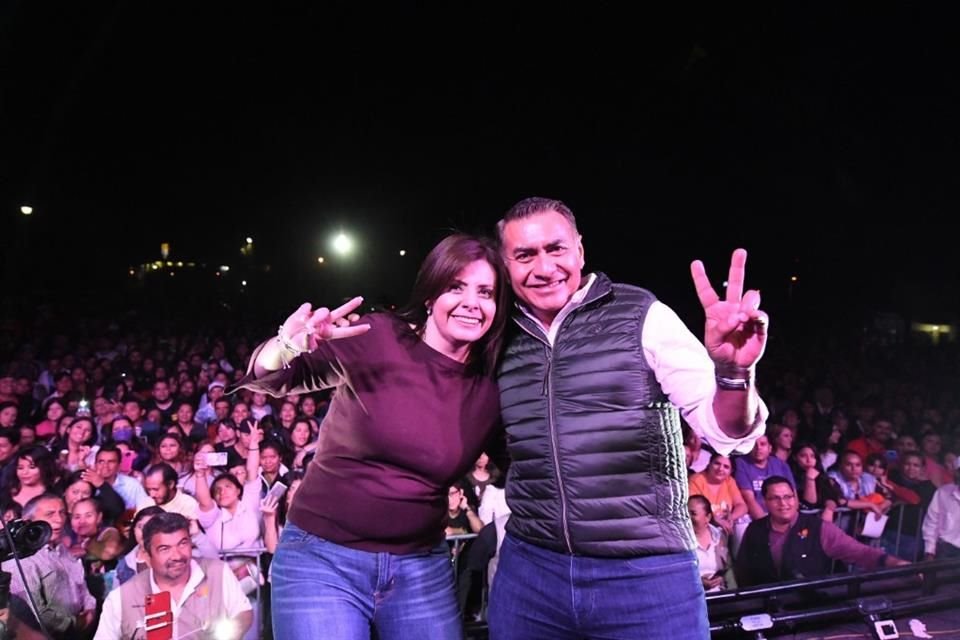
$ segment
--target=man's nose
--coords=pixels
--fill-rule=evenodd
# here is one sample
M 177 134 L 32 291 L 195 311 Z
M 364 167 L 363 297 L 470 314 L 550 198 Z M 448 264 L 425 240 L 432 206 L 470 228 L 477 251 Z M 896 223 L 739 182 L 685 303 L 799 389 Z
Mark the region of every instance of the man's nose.
M 534 258 L 534 270 L 537 275 L 541 274 L 548 275 L 553 273 L 555 266 L 553 259 L 545 252 L 539 252 Z

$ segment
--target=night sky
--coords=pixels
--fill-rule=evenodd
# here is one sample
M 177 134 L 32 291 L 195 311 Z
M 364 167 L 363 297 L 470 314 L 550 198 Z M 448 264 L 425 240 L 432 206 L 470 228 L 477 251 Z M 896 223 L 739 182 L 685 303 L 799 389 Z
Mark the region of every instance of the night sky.
M 37 290 L 108 286 L 134 266 L 159 257 L 160 242 L 170 242 L 174 259 L 236 265 L 245 236 L 254 237 L 257 262 L 271 265 L 270 290 L 322 303 L 327 292 L 406 293 L 420 258 L 447 230 L 489 231 L 501 213 L 521 197 L 541 195 L 563 199 L 578 216 L 590 268 L 651 289 L 683 314 L 697 307 L 686 265 L 698 256 L 719 281 L 733 247 L 749 249 L 748 286 L 759 287 L 771 312 L 816 322 L 886 309 L 941 322 L 957 312 L 957 242 L 951 228 L 957 210 L 958 92 L 954 25 L 941 10 L 918 3 L 885 6 L 764 6 L 749 11 L 719 3 L 672 14 L 628 13 L 616 3 L 588 3 L 560 13 L 556 4 L 495 5 L 312 3 L 308 8 L 125 2 L 103 4 L 11 2 L 0 10 L 0 187 L 6 275 Z M 316 264 L 317 255 L 332 256 L 325 239 L 341 228 L 357 235 L 363 250 L 350 264 Z M 29 220 L 18 213 L 23 202 L 36 207 Z

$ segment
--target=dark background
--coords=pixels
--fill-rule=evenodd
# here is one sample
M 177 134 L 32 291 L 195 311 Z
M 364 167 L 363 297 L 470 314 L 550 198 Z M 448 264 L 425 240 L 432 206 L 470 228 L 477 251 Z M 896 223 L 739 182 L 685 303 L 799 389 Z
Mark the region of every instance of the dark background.
M 588 267 L 651 289 L 693 323 L 701 321 L 687 266 L 700 257 L 719 284 L 734 247 L 748 248 L 748 286 L 759 287 L 774 322 L 816 331 L 858 327 L 876 312 L 891 311 L 913 320 L 948 322 L 957 314 L 957 88 L 955 32 L 946 10 L 921 4 L 686 7 L 670 14 L 613 3 L 588 3 L 563 11 L 555 4 L 496 5 L 316 3 L 303 7 L 196 3 L 11 3 L 0 11 L 0 185 L 5 314 L 29 310 L 45 300 L 200 308 L 203 301 L 278 317 L 304 299 L 326 305 L 354 292 L 383 303 L 403 301 L 424 252 L 449 229 L 489 232 L 500 214 L 521 197 L 541 195 L 562 199 L 574 209 L 584 238 Z M 196 262 L 194 270 L 142 272 L 140 266 L 158 258 L 160 242 L 171 243 L 171 259 Z M 362 246 L 351 260 L 335 260 L 326 242 L 340 228 L 354 234 Z M 239 255 L 247 235 L 255 238 L 252 256 Z M 29 218 L 18 213 L 24 202 L 36 208 Z M 230 273 L 214 276 L 219 264 L 231 265 Z

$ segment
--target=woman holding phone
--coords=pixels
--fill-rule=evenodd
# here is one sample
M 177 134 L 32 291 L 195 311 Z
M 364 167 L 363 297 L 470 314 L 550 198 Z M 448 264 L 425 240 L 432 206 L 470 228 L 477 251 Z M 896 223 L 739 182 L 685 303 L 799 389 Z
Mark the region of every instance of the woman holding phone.
M 697 544 L 696 551 L 702 584 L 706 592 L 716 592 L 733 586 L 730 557 L 727 533 L 720 527 L 712 524 L 713 515 L 710 500 L 702 495 L 691 495 L 688 500 L 689 512 Z
M 272 603 L 274 635 L 279 638 L 310 637 L 369 638 L 373 628 L 379 640 L 417 638 L 435 640 L 462 639 L 462 626 L 454 589 L 449 548 L 444 539 L 448 487 L 466 474 L 499 426 L 499 395 L 494 375 L 507 313 L 508 280 L 499 254 L 490 241 L 456 233 L 439 242 L 422 263 L 408 304 L 397 313 L 371 313 L 361 320 L 353 315 L 363 301 L 358 297 L 333 310 L 302 305 L 281 325 L 278 335 L 256 348 L 240 387 L 264 391 L 275 397 L 334 388 L 315 456 L 296 495 L 272 564 Z

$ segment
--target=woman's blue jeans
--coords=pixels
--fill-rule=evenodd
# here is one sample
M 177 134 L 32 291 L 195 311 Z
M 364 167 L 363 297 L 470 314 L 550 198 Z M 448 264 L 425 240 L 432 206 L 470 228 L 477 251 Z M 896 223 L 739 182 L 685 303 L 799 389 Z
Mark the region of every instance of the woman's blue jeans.
M 490 640 L 582 640 L 685 639 L 708 640 L 710 636 L 705 597 L 694 551 L 626 559 L 585 557 L 557 553 L 529 544 L 507 535 L 502 545 L 495 579 L 490 591 L 489 620 Z
M 316 638 L 369 640 L 374 629 L 378 640 L 406 640 L 410 638 L 429 640 L 459 640 L 463 637 L 462 622 L 454 591 L 454 577 L 449 548 L 445 542 L 429 552 L 401 555 L 360 551 L 335 544 L 306 532 L 291 523 L 286 523 L 271 568 L 272 618 L 274 637 L 278 640 L 306 640 Z

